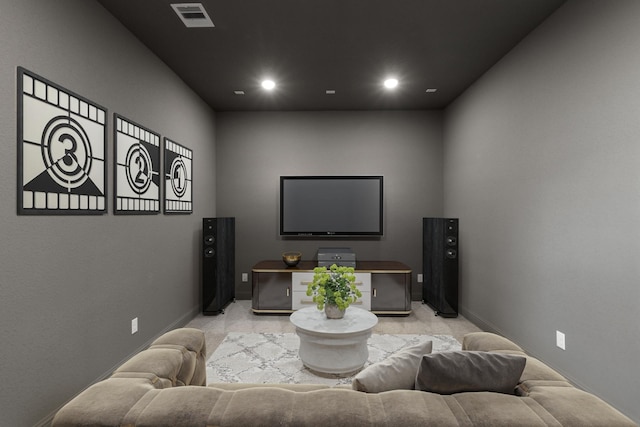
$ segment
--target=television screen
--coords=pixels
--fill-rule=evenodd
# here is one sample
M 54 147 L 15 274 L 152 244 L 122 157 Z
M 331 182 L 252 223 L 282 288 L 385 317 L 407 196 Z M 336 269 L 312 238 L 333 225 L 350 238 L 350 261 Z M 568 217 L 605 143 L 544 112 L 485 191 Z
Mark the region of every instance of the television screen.
M 383 176 L 281 176 L 280 181 L 280 234 L 285 236 L 383 236 Z

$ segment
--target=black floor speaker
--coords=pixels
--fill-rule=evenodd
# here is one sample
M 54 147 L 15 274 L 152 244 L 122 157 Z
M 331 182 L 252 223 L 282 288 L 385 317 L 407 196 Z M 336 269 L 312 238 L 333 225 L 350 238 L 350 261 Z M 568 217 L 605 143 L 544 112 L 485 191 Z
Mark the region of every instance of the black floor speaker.
M 231 301 L 235 300 L 235 218 L 203 218 L 202 241 L 202 281 L 203 315 L 213 315 L 224 313 L 224 309 Z
M 447 317 L 457 317 L 458 313 L 458 261 L 459 257 L 458 244 L 458 218 L 423 218 L 423 280 L 422 293 L 423 301 L 434 309 L 436 315 Z

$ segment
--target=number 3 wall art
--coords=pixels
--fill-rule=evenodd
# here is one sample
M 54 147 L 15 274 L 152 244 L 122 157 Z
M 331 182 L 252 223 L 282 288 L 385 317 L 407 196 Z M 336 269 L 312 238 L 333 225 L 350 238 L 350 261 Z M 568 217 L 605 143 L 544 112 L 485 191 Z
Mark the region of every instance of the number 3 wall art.
M 114 114 L 115 132 L 114 131 L 116 165 L 114 182 L 115 180 L 114 213 L 119 214 L 156 214 L 160 212 L 160 135 L 153 132 L 121 116 Z
M 19 66 L 18 71 L 18 125 L 17 129 L 18 155 L 17 203 L 18 213 L 23 215 L 88 214 L 105 214 L 107 210 L 106 191 L 106 109 L 43 78 Z

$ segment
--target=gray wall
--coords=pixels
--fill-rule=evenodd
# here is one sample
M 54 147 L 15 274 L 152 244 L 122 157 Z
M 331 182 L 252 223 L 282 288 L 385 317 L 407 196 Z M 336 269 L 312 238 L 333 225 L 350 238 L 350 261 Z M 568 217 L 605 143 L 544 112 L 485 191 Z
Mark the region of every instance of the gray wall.
M 303 251 L 303 259 L 313 259 L 318 247 L 351 247 L 359 260 L 396 260 L 408 264 L 414 272 L 414 298 L 419 299 L 420 295 L 415 279 L 422 266 L 421 247 L 422 216 L 440 216 L 442 211 L 442 140 L 440 112 L 342 112 L 218 113 L 216 130 L 217 152 L 217 193 L 218 216 L 236 216 L 237 297 L 251 298 L 250 282 L 240 283 L 240 273 L 249 272 L 256 262 L 267 259 L 280 259 L 282 251 L 297 250 Z M 332 239 L 282 239 L 279 235 L 279 176 L 284 175 L 342 175 L 384 175 L 385 206 L 384 235 L 381 239 L 342 240 Z
M 215 172 L 210 166 L 214 161 L 215 124 L 213 112 L 180 81 L 164 64 L 151 54 L 96 2 L 79 0 L 0 0 L 0 140 L 3 146 L 0 161 L 0 295 L 0 366 L 5 386 L 0 389 L 1 425 L 24 426 L 36 424 L 93 381 L 104 375 L 162 331 L 190 320 L 199 305 L 199 250 L 201 217 L 215 215 Z M 117 112 L 193 149 L 195 154 L 194 215 L 114 216 L 110 191 L 108 216 L 16 216 L 16 67 L 20 65 L 109 109 L 109 159 L 108 190 L 113 190 L 113 161 L 112 114 Z M 130 323 L 133 317 L 139 317 L 139 333 L 131 336 Z
M 562 7 L 445 111 L 444 213 L 461 218 L 461 310 L 468 318 L 489 329 L 503 333 L 571 378 L 640 421 L 637 392 L 640 376 L 637 360 L 640 353 L 640 82 L 639 18 L 640 1 L 571 1 Z M 566 352 L 554 346 L 556 329 L 566 333 Z

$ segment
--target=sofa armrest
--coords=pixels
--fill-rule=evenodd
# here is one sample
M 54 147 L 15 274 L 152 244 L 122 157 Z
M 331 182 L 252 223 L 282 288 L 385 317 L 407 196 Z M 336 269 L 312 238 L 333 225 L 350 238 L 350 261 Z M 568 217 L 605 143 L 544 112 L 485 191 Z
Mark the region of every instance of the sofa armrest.
M 183 364 L 181 369 L 176 378 L 179 385 L 191 385 L 206 386 L 206 344 L 204 332 L 198 329 L 192 328 L 178 328 L 162 335 L 151 344 L 150 349 L 173 349 L 180 350 L 183 355 Z
M 204 355 L 206 352 L 206 344 L 203 331 L 193 328 L 179 328 L 168 332 L 167 332 L 152 342 L 151 347 L 166 345 L 178 345 L 183 347 L 192 352 Z
M 529 381 L 555 381 L 561 383 L 568 383 L 567 379 L 539 360 L 526 354 L 523 349 L 508 339 L 492 333 L 486 332 L 475 332 L 466 335 L 463 339 L 462 350 L 473 351 L 487 351 L 496 353 L 513 354 L 525 356 L 527 360 L 525 367 L 520 379 L 519 384 Z
M 135 376 L 142 373 L 148 374 L 152 374 L 163 380 L 164 386 L 183 386 L 189 383 L 187 379 L 191 378 L 195 369 L 195 361 L 189 352 L 182 347 L 176 348 L 150 348 L 135 355 L 119 367 L 114 374 L 121 378 L 128 376 Z
M 487 351 L 506 350 L 520 352 L 524 353 L 524 350 L 520 347 L 506 338 L 490 332 L 475 332 L 467 334 L 463 337 L 462 350 L 475 351 Z
M 149 348 L 135 355 L 119 367 L 115 372 L 119 378 L 137 375 L 142 373 L 155 375 L 162 380 L 163 389 L 169 386 L 176 386 L 195 385 L 202 386 L 206 385 L 206 370 L 204 333 L 200 330 L 188 328 L 184 328 L 171 331 L 163 335 L 153 342 Z

